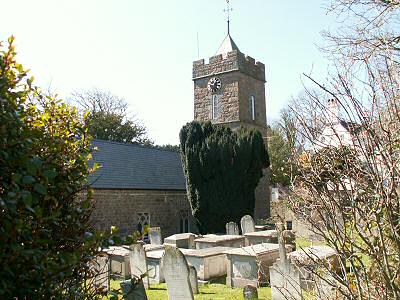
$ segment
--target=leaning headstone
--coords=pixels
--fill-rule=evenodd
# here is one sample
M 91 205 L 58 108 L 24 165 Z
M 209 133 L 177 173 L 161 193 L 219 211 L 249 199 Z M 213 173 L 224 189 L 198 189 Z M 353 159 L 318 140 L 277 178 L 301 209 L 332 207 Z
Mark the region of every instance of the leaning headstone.
M 185 257 L 178 248 L 171 246 L 166 245 L 163 260 L 163 272 L 167 286 L 168 294 L 168 298 L 171 300 L 193 300 L 194 298 L 192 288 L 190 282 L 190 270 L 187 262 Z
M 246 284 L 243 290 L 243 298 L 246 299 L 258 299 L 258 294 L 257 287 L 253 285 L 249 284 Z
M 101 292 L 106 292 L 109 290 L 110 274 L 110 263 L 109 259 L 107 255 L 99 255 L 93 263 L 94 279 L 94 285 L 96 289 L 97 289 Z
M 136 282 L 133 280 L 124 280 L 126 281 L 121 281 L 120 284 L 122 291 L 123 295 L 123 299 L 130 300 L 148 300 L 144 287 L 143 283 L 142 281 Z
M 226 224 L 226 234 L 229 235 L 239 235 L 239 230 L 238 226 L 236 222 L 230 222 Z
M 150 227 L 148 233 L 150 241 L 151 244 L 160 245 L 162 244 L 162 240 L 161 229 L 160 227 Z
M 193 265 L 189 265 L 189 276 L 191 287 L 194 295 L 195 294 L 199 294 L 198 284 L 197 273 L 196 269 Z
M 131 277 L 134 278 L 142 278 L 144 286 L 147 290 L 149 287 L 149 282 L 147 265 L 146 260 L 146 256 L 145 251 L 142 244 L 134 244 L 130 246 L 130 250 L 131 250 L 129 254 L 130 262 L 130 267 Z
M 247 233 L 254 232 L 255 230 L 255 224 L 253 219 L 250 215 L 246 215 L 242 217 L 241 221 L 241 225 L 242 235 L 246 234 Z

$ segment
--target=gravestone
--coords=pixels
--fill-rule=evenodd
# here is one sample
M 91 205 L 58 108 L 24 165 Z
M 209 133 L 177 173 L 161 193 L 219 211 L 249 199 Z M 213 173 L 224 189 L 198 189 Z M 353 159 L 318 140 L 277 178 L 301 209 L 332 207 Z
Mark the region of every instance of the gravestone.
M 199 294 L 198 283 L 197 273 L 196 269 L 193 265 L 189 265 L 189 272 L 190 282 L 193 293 L 194 294 Z
M 226 234 L 229 235 L 239 235 L 239 229 L 237 224 L 235 223 L 237 222 L 228 222 L 226 225 Z
M 180 234 L 175 234 L 164 239 L 164 244 L 167 245 L 173 246 L 178 248 L 195 249 L 194 242 L 196 235 L 192 233 L 182 233 Z
M 143 284 L 143 282 L 137 282 L 136 284 L 130 280 L 126 280 L 120 282 L 121 289 L 123 294 L 123 299 L 130 300 L 148 300 Z
M 150 227 L 148 233 L 150 241 L 150 244 L 159 245 L 163 244 L 162 243 L 161 227 Z
M 208 234 L 203 236 L 196 239 L 195 240 L 195 248 L 198 249 L 202 249 L 216 247 L 220 246 L 221 247 L 228 247 L 237 248 L 245 246 L 245 238 L 244 236 L 232 235 L 222 235 Z
M 171 246 L 165 245 L 165 252 L 163 258 L 163 272 L 167 286 L 169 300 L 193 300 L 194 298 L 192 288 L 190 282 L 190 270 L 187 262 L 185 257 L 178 248 Z
M 106 254 L 107 252 L 110 262 L 110 271 L 113 277 L 116 277 L 124 279 L 128 279 L 131 277 L 130 274 L 129 256 L 130 250 L 124 247 L 120 246 L 112 246 L 108 248 L 103 250 Z
M 245 233 L 250 233 L 255 231 L 255 224 L 253 219 L 250 215 L 246 215 L 242 217 L 241 221 L 241 225 L 242 235 L 247 234 Z
M 258 294 L 257 287 L 253 285 L 249 284 L 247 284 L 243 289 L 243 298 L 246 299 L 258 299 Z
M 278 235 L 279 249 L 279 259 L 273 265 L 270 269 L 270 273 L 271 293 L 273 300 L 282 300 L 286 299 L 299 300 L 303 299 L 302 295 L 301 286 L 301 282 L 300 271 L 298 267 L 291 263 L 291 262 L 288 258 L 287 254 L 284 240 L 284 236 L 282 232 Z
M 142 244 L 134 244 L 130 246 L 130 251 L 129 255 L 130 261 L 130 267 L 131 277 L 141 278 L 144 273 L 146 275 L 143 279 L 143 283 L 145 288 L 148 289 L 149 287 L 149 280 L 148 275 L 147 277 L 148 272 L 146 260 L 146 256 L 145 251 Z
M 94 278 L 94 286 L 99 290 L 102 292 L 106 292 L 109 290 L 110 272 L 110 263 L 109 259 L 107 255 L 99 255 L 93 263 L 93 270 L 95 275 Z
M 228 261 L 227 264 L 227 271 L 226 284 L 230 287 L 238 287 L 242 288 L 247 284 L 251 284 L 257 286 L 263 285 L 269 283 L 269 269 L 279 256 L 279 248 L 278 244 L 265 243 L 239 248 L 233 249 L 226 251 Z
M 179 249 L 184 255 L 188 263 L 196 268 L 197 273 L 197 277 L 201 280 L 205 281 L 223 276 L 227 274 L 226 262 L 227 262 L 226 254 L 224 252 L 233 248 L 229 247 L 211 247 L 213 248 L 197 249 Z

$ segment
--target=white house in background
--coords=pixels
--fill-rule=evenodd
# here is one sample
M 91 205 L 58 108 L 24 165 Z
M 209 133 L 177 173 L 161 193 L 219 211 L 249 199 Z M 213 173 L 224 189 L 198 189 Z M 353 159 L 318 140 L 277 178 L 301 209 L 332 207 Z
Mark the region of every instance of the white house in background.
M 353 122 L 349 122 L 344 120 L 340 118 L 340 112 L 339 105 L 336 99 L 329 99 L 326 108 L 326 118 L 324 127 L 322 129 L 320 136 L 314 141 L 313 146 L 313 150 L 316 151 L 326 147 L 336 147 L 345 146 L 356 147 L 359 143 L 358 135 L 360 134 L 361 130 L 361 125 Z

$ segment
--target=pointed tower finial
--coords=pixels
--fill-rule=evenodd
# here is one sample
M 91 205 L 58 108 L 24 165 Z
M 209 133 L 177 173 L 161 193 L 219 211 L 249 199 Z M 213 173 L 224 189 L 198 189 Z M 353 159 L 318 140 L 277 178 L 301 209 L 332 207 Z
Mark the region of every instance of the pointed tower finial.
M 226 0 L 227 8 L 223 10 L 226 14 L 227 18 L 227 34 L 230 35 L 230 12 L 234 10 L 230 7 L 230 0 Z

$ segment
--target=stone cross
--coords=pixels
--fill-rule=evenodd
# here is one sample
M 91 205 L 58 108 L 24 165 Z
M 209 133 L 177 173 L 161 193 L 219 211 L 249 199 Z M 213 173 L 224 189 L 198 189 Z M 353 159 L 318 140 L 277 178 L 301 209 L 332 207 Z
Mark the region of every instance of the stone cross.
M 144 275 L 143 282 L 145 288 L 147 289 L 149 288 L 148 267 L 147 269 L 146 256 L 145 251 L 142 244 L 132 244 L 130 247 L 129 260 L 130 258 L 130 267 L 131 277 L 135 277 L 140 278 Z
M 110 273 L 110 263 L 109 259 L 107 255 L 99 255 L 93 263 L 93 268 L 95 276 L 94 279 L 94 283 L 95 287 L 103 292 L 105 292 L 109 290 Z
M 189 274 L 190 282 L 193 293 L 194 294 L 199 294 L 198 283 L 197 272 L 196 268 L 192 265 L 189 265 Z
M 149 227 L 148 236 L 149 234 L 150 242 L 151 244 L 160 245 L 162 244 L 162 240 L 161 229 L 160 227 L 151 227 L 150 229 Z
M 241 221 L 241 225 L 242 235 L 246 234 L 247 233 L 255 232 L 255 224 L 253 219 L 250 215 L 246 215 L 242 217 Z
M 192 289 L 190 281 L 190 270 L 187 262 L 185 257 L 178 248 L 171 246 L 165 245 L 165 252 L 163 258 L 163 271 L 165 279 L 167 285 L 168 295 L 168 299 L 173 300 L 193 300 L 194 298 Z
M 271 293 L 273 300 L 281 300 L 288 299 L 299 300 L 303 299 L 301 290 L 300 279 L 300 270 L 293 264 L 288 259 L 285 245 L 283 229 L 277 223 L 279 250 L 279 254 L 280 258 L 276 261 L 270 269 L 270 273 Z
M 239 229 L 237 224 L 235 223 L 237 222 L 228 222 L 226 225 L 226 234 L 229 235 L 239 235 Z

